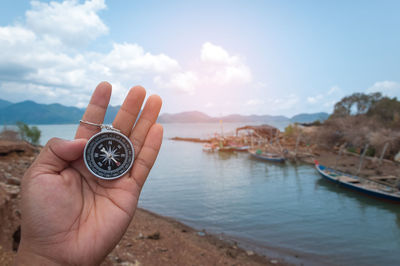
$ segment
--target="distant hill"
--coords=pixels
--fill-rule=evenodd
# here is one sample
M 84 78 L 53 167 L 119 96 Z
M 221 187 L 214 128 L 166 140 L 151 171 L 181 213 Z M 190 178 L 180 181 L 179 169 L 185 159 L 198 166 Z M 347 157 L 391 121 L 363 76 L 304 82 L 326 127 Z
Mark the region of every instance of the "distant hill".
M 17 103 L 13 103 L 6 101 L 0 99 L 0 124 L 15 124 L 18 120 L 30 124 L 61 124 L 78 123 L 84 113 L 84 109 L 56 104 L 41 104 L 31 101 L 25 101 Z M 287 124 L 296 122 L 303 123 L 309 123 L 318 120 L 323 121 L 329 116 L 327 113 L 301 114 L 289 118 L 284 116 L 260 115 L 246 115 L 234 114 L 221 117 L 213 117 L 198 111 L 191 111 L 189 112 L 183 112 L 175 114 L 170 114 L 166 113 L 161 115 L 158 120 L 159 123 L 215 123 L 221 120 L 224 122 L 263 123 L 275 125 L 278 124 Z M 121 106 L 109 106 L 104 120 L 106 124 L 111 124 Z
M 59 104 L 41 104 L 31 101 L 25 101 L 17 103 L 11 103 L 6 101 L 0 100 L 0 124 L 14 124 L 19 121 L 29 124 L 62 124 L 77 123 L 82 117 L 84 110 L 79 108 L 66 106 Z M 105 119 L 105 123 L 111 123 L 120 107 L 109 106 Z
M 77 108 L 73 107 L 69 107 L 63 106 L 59 104 L 53 104 L 49 105 L 39 104 L 32 101 L 25 101 L 18 103 L 12 104 L 0 109 L 0 119 L 1 123 L 6 124 L 13 124 L 18 121 L 22 121 L 29 124 L 46 124 L 69 123 L 73 123 L 83 113 Z
M 197 111 L 192 111 L 190 112 L 185 112 L 174 114 L 170 114 L 166 113 L 161 115 L 160 116 L 158 120 L 159 123 L 190 123 L 194 122 L 198 123 L 217 122 L 217 118 L 213 118 L 201 112 Z
M 4 108 L 12 104 L 11 102 L 0 99 L 0 109 L 3 108 Z
M 321 121 L 321 122 L 325 120 L 329 117 L 329 114 L 324 112 L 319 112 L 321 113 L 317 113 L 309 114 L 305 113 L 299 114 L 294 116 L 290 119 L 292 123 L 296 123 L 294 122 L 301 123 L 308 123 L 313 122 L 317 120 Z
M 158 122 L 163 123 L 209 123 L 218 122 L 221 120 L 226 123 L 233 122 L 244 122 L 242 123 L 260 122 L 273 125 L 278 124 L 303 123 L 309 123 L 318 120 L 322 121 L 326 120 L 329 116 L 329 114 L 324 112 L 312 114 L 301 114 L 294 116 L 290 118 L 283 116 L 261 115 L 243 115 L 235 114 L 219 117 L 212 117 L 198 111 L 193 111 L 189 112 L 185 112 L 174 114 L 163 114 L 159 116 Z

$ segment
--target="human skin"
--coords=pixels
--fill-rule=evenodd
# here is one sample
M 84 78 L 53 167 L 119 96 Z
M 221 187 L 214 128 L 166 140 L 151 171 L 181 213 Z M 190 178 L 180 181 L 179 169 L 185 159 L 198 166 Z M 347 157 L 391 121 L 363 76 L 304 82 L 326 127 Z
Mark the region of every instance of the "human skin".
M 139 86 L 131 88 L 113 123 L 113 127 L 118 129 L 132 141 L 135 151 L 135 160 L 131 169 L 125 176 L 113 181 L 102 180 L 92 175 L 86 167 L 82 157 L 84 148 L 88 139 L 101 129 L 97 127 L 81 123 L 76 132 L 75 140 L 70 141 L 54 138 L 47 143 L 22 179 L 21 222 L 21 240 L 15 263 L 17 265 L 98 265 L 122 238 L 135 212 L 142 187 L 156 159 L 161 145 L 163 132 L 162 126 L 156 123 L 162 102 L 160 97 L 155 95 L 149 97 L 136 124 L 135 123 L 142 106 L 146 93 L 144 88 Z M 93 94 L 82 120 L 102 124 L 111 94 L 111 85 L 105 81 L 98 85 Z

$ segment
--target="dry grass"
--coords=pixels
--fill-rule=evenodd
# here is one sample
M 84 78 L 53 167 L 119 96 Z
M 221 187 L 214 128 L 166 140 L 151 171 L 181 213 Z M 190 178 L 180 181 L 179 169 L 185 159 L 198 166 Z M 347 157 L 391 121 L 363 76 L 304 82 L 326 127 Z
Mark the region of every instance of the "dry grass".
M 20 135 L 17 131 L 4 128 L 0 133 L 0 139 L 3 140 L 21 140 Z
M 388 127 L 378 120 L 362 115 L 358 116 L 354 116 L 342 117 L 328 120 L 314 130 L 305 134 L 312 144 L 316 144 L 321 147 L 325 148 L 332 149 L 341 145 L 346 144 L 347 147 L 351 147 L 357 150 L 361 150 L 367 143 L 371 149 L 375 150 L 375 155 L 379 157 L 387 142 L 388 146 L 384 158 L 391 159 L 400 151 L 400 132 L 394 128 Z

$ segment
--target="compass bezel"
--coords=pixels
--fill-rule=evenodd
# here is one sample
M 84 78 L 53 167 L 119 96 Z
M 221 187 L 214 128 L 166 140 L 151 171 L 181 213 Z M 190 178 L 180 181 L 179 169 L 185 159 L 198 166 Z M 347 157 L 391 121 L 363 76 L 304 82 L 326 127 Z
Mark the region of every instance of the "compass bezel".
M 127 173 L 131 168 L 133 164 L 135 155 L 135 151 L 131 141 L 123 134 L 119 132 L 115 131 L 101 131 L 91 137 L 88 141 L 85 147 L 83 155 L 85 164 L 88 170 L 95 176 L 101 179 L 106 180 L 112 180 L 117 179 L 121 177 Z M 117 175 L 112 175 L 111 173 L 105 174 L 108 170 L 103 169 L 99 170 L 100 167 L 95 163 L 94 156 L 94 151 L 99 144 L 105 140 L 109 140 L 108 139 L 112 140 L 123 145 L 125 152 L 125 159 L 123 164 L 115 169 L 114 169 L 109 172 L 115 172 L 118 168 L 123 167 L 123 169 L 117 171 Z M 115 137 L 119 135 L 119 138 Z M 131 151 L 131 154 L 128 152 Z

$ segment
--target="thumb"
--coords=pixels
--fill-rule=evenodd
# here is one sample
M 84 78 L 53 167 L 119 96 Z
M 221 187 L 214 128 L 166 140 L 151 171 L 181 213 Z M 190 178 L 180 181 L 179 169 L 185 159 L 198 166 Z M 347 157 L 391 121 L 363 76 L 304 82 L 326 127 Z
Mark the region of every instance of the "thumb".
M 51 138 L 47 143 L 37 158 L 35 164 L 41 165 L 45 165 L 48 170 L 56 171 L 60 171 L 64 169 L 69 163 L 78 159 L 83 155 L 83 151 L 87 141 L 86 139 L 77 139 L 70 141 L 57 138 Z

